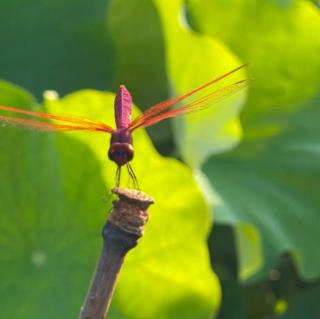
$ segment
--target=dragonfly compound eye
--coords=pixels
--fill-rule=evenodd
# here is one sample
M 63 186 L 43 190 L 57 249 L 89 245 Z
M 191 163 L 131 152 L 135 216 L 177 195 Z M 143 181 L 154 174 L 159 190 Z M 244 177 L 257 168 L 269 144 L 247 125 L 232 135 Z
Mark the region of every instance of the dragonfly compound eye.
M 119 166 L 125 165 L 127 163 L 132 160 L 133 156 L 133 148 L 132 144 L 126 143 L 112 143 L 109 149 L 108 154 L 109 159 L 113 161 Z

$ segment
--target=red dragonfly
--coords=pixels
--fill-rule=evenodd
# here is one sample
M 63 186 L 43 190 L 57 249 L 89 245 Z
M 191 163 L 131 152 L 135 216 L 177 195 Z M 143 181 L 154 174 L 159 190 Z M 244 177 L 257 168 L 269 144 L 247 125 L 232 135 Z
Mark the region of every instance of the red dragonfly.
M 102 122 L 72 116 L 58 115 L 32 111 L 6 106 L 0 106 L 0 110 L 48 120 L 51 119 L 56 121 L 61 124 L 56 124 L 46 121 L 0 115 L 0 122 L 26 127 L 30 127 L 42 131 L 93 131 L 111 133 L 110 146 L 108 152 L 108 156 L 111 161 L 115 162 L 117 166 L 116 179 L 116 186 L 119 186 L 120 182 L 121 167 L 126 165 L 130 177 L 133 181 L 135 187 L 138 186 L 137 179 L 129 163 L 133 159 L 134 155 L 132 136 L 132 132 L 141 127 L 146 127 L 166 119 L 182 115 L 207 108 L 244 88 L 248 85 L 249 80 L 245 79 L 224 87 L 202 96 L 197 96 L 196 93 L 201 93 L 203 89 L 208 87 L 218 82 L 246 66 L 242 65 L 202 85 L 179 97 L 172 98 L 154 105 L 132 121 L 131 122 L 132 100 L 131 95 L 124 85 L 121 85 L 116 95 L 114 105 L 116 129 Z M 184 101 L 182 105 L 176 105 Z

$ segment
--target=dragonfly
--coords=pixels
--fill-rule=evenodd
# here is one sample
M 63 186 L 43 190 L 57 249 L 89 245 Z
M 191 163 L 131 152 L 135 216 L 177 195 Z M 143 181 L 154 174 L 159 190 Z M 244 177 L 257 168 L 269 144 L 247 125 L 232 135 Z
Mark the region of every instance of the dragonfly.
M 62 115 L 39 112 L 7 106 L 0 106 L 0 111 L 14 113 L 14 115 L 0 115 L 0 122 L 47 132 L 58 131 L 84 131 L 99 132 L 111 134 L 110 143 L 108 154 L 109 159 L 117 165 L 116 174 L 116 187 L 119 187 L 121 176 L 121 167 L 126 166 L 130 178 L 133 182 L 135 188 L 139 187 L 137 178 L 130 164 L 134 156 L 134 152 L 132 134 L 136 129 L 153 125 L 163 120 L 187 114 L 196 111 L 205 109 L 236 93 L 242 89 L 248 86 L 249 79 L 244 79 L 215 90 L 205 93 L 201 95 L 205 88 L 210 88 L 227 77 L 245 67 L 248 64 L 244 64 L 180 96 L 172 98 L 156 104 L 147 109 L 144 113 L 143 113 L 131 121 L 131 115 L 133 103 L 131 95 L 127 88 L 121 84 L 115 96 L 114 105 L 114 112 L 116 129 L 102 122 L 69 115 Z M 19 117 L 19 115 L 29 116 L 32 118 Z

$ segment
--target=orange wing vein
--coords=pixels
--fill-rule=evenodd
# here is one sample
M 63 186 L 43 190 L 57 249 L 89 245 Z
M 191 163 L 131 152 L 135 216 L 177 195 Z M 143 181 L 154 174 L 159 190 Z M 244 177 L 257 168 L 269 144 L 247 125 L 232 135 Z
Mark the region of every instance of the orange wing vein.
M 0 110 L 8 112 L 16 113 L 26 115 L 33 117 L 47 119 L 52 119 L 57 121 L 62 122 L 62 124 L 58 124 L 30 119 L 1 115 L 0 118 L 0 122 L 11 125 L 16 125 L 24 127 L 28 127 L 33 128 L 37 130 L 44 131 L 70 131 L 74 130 L 83 131 L 99 131 L 111 133 L 114 131 L 111 127 L 101 122 L 93 121 L 88 119 L 77 117 L 44 113 L 31 111 L 7 106 L 0 106 Z
M 129 127 L 131 132 L 139 127 L 151 125 L 164 119 L 175 116 L 182 115 L 191 111 L 195 111 L 201 109 L 205 107 L 204 105 L 191 107 L 189 111 L 186 111 L 191 104 L 202 101 L 202 98 L 191 103 L 177 108 L 173 110 L 168 111 L 168 113 L 162 113 L 171 107 L 184 100 L 192 96 L 203 89 L 220 81 L 224 79 L 239 70 L 248 65 L 244 64 L 202 85 L 183 95 L 179 97 L 172 98 L 154 105 L 148 109 L 142 114 L 132 121 Z M 234 84 L 234 88 L 241 87 L 240 82 Z M 224 95 L 226 90 L 221 89 L 217 91 Z M 216 97 L 216 101 L 219 101 L 218 97 Z M 156 121 L 152 121 L 152 119 L 156 119 Z M 176 111 L 180 109 L 180 111 Z M 232 94 L 232 92 L 229 93 Z

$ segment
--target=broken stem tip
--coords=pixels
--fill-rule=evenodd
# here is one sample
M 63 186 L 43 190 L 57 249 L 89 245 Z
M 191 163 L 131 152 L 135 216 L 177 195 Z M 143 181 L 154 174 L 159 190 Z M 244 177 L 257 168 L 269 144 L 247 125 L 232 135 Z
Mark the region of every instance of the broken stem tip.
M 144 226 L 148 220 L 148 216 L 147 209 L 154 201 L 149 197 L 140 191 L 127 189 L 115 188 L 111 191 L 117 195 L 119 199 L 113 202 L 113 207 L 105 225 L 104 226 L 102 232 L 104 243 L 100 258 L 93 277 L 92 283 L 81 311 L 79 319 L 99 319 L 104 318 L 108 310 L 111 301 L 115 283 L 125 256 L 129 250 L 135 247 L 139 238 L 143 235 Z

